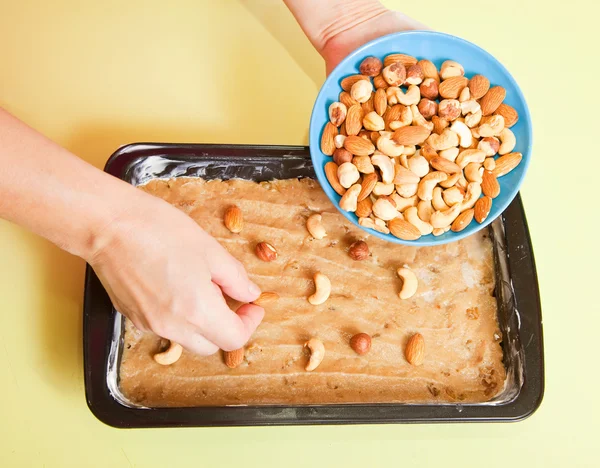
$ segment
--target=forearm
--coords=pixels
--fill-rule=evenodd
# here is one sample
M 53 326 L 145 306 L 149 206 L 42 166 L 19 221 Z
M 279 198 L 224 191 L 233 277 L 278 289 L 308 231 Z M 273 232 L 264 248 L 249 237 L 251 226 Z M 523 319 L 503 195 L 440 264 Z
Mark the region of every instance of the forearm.
M 389 10 L 376 0 L 283 0 L 286 4 L 315 48 L 326 61 L 328 73 L 346 56 L 355 49 L 375 38 L 401 30 L 420 29 L 427 29 L 424 25 L 401 13 Z
M 124 199 L 135 199 L 137 192 L 134 188 L 106 174 L 73 155 L 6 112 L 0 109 L 0 217 L 16 223 L 46 238 L 61 248 L 87 259 L 97 247 L 98 236 L 122 208 Z

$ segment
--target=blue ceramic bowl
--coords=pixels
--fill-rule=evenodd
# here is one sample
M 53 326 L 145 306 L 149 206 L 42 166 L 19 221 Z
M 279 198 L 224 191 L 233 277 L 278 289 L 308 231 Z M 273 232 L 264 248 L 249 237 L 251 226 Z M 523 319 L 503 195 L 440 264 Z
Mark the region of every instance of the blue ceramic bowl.
M 311 156 L 319 182 L 329 198 L 342 214 L 353 223 L 376 237 L 396 243 L 424 246 L 444 244 L 464 238 L 487 226 L 505 210 L 518 192 L 530 162 L 532 142 L 532 130 L 530 114 L 523 95 L 514 79 L 502 64 L 486 51 L 467 41 L 451 35 L 429 31 L 407 31 L 381 37 L 366 44 L 353 52 L 340 63 L 326 80 L 321 89 L 315 103 L 311 118 L 309 139 Z M 519 115 L 519 120 L 511 129 L 518 140 L 514 151 L 522 153 L 523 159 L 517 168 L 499 179 L 501 193 L 493 202 L 491 211 L 485 222 L 480 224 L 473 220 L 463 231 L 456 233 L 450 231 L 438 237 L 431 235 L 424 236 L 414 241 L 406 241 L 359 226 L 357 216 L 353 213 L 347 212 L 339 208 L 340 196 L 332 189 L 324 173 L 324 165 L 332 159 L 321 152 L 320 145 L 321 137 L 325 124 L 328 120 L 328 108 L 331 103 L 337 101 L 341 89 L 340 82 L 346 76 L 359 73 L 358 68 L 363 59 L 368 56 L 375 56 L 381 59 L 392 53 L 405 53 L 416 57 L 429 59 L 439 68 L 444 60 L 453 60 L 463 64 L 467 78 L 477 74 L 485 75 L 490 81 L 492 86 L 499 85 L 506 89 L 506 97 L 504 102 L 515 108 Z

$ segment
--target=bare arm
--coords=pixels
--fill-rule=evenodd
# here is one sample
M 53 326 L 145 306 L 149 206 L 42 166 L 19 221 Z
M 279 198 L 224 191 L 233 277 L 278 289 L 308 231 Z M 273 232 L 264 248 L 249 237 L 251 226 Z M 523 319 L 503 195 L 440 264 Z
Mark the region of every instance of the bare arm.
M 0 109 L 0 217 L 16 223 L 48 239 L 61 248 L 81 257 L 90 263 L 103 283 L 115 307 L 130 318 L 138 328 L 152 330 L 161 336 L 171 339 L 200 354 L 212 354 L 219 349 L 232 350 L 241 347 L 261 321 L 264 313 L 262 308 L 249 304 L 243 306 L 235 313 L 227 307 L 221 291 L 245 303 L 257 298 L 261 291 L 249 279 L 242 265 L 227 253 L 223 247 L 184 214 L 166 203 L 106 174 L 83 161 Z
M 313 45 L 325 60 L 328 75 L 342 59 L 355 49 L 371 40 L 384 35 L 403 30 L 426 29 L 424 25 L 399 12 L 389 10 L 376 0 L 283 0 L 292 13 Z

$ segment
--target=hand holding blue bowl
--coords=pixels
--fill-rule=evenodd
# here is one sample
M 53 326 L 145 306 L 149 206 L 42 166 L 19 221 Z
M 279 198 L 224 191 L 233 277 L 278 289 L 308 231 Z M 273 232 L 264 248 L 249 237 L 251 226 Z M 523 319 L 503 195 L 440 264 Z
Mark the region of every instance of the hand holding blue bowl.
M 322 87 L 314 106 L 310 127 L 310 150 L 317 177 L 328 197 L 346 218 L 375 236 L 393 242 L 421 246 L 442 244 L 459 240 L 485 227 L 501 214 L 515 197 L 524 178 L 531 156 L 532 133 L 530 115 L 522 93 L 509 72 L 491 55 L 475 45 L 451 35 L 428 31 L 405 31 L 381 37 L 364 45 L 350 54 L 335 68 Z M 431 163 L 426 174 L 418 174 L 418 179 L 439 179 L 433 184 L 418 184 L 431 186 L 417 195 L 417 200 L 431 201 L 430 187 L 439 184 L 456 187 L 445 194 L 450 202 L 454 196 L 464 197 L 463 206 L 459 202 L 444 213 L 439 204 L 434 203 L 434 218 L 430 224 L 440 224 L 440 218 L 457 219 L 453 229 L 440 235 L 427 234 L 427 221 L 415 218 L 415 208 L 392 220 L 361 218 L 360 223 L 357 215 L 340 207 L 343 190 L 335 190 L 326 176 L 325 165 L 332 162 L 331 156 L 322 152 L 321 141 L 338 134 L 337 126 L 325 124 L 330 121 L 329 110 L 331 103 L 338 102 L 343 78 L 361 73 L 359 68 L 366 57 L 375 57 L 381 60 L 393 53 L 402 53 L 397 60 L 406 60 L 401 67 L 389 67 L 395 58 L 385 60 L 384 74 L 360 79 L 366 82 L 357 86 L 352 94 L 362 102 L 372 88 L 365 80 L 373 80 L 376 88 L 386 88 L 386 111 L 371 101 L 361 103 L 362 115 L 373 113 L 364 128 L 381 129 L 381 115 L 385 122 L 384 137 L 397 147 L 416 148 Z M 455 109 L 460 92 L 475 75 L 485 75 L 492 87 L 475 105 L 481 107 L 484 115 L 482 121 L 474 124 L 479 116 L 464 109 Z M 419 67 L 409 68 L 413 58 L 430 60 L 438 70 L 449 60 L 460 64 L 456 70 L 449 68 L 443 73 L 439 88 L 441 101 L 423 99 L 428 91 L 423 84 L 423 70 Z M 484 177 L 484 190 L 494 190 L 486 219 L 474 219 L 472 208 L 481 191 L 482 157 L 478 147 L 486 152 L 486 169 L 499 177 Z M 334 142 L 354 151 L 354 161 L 366 166 L 376 149 L 371 140 L 344 139 L 340 137 Z M 392 129 L 385 113 L 397 104 L 405 104 L 412 112 L 412 125 L 395 124 Z M 398 193 L 387 192 L 394 185 L 387 180 L 378 187 L 377 197 L 401 201 L 412 196 L 410 192 Z M 513 134 L 517 142 L 506 141 L 503 148 L 515 146 L 508 157 L 496 154 L 503 142 L 498 140 L 499 132 L 506 122 L 512 132 L 505 132 L 509 141 Z M 407 164 L 406 178 L 416 176 L 409 164 L 411 154 L 399 155 L 383 152 L 394 161 L 397 168 Z M 371 60 L 362 65 L 363 74 L 373 76 L 377 69 L 378 60 Z M 412 233 L 403 239 L 393 235 L 399 228 L 412 229 Z M 487 209 L 491 198 L 478 203 Z M 363 128 L 361 136 L 368 137 L 371 132 Z M 352 131 L 347 134 L 356 134 L 356 124 L 352 121 Z M 358 191 L 355 187 L 346 198 L 351 198 Z M 448 123 L 449 129 L 432 128 Z M 436 167 L 444 161 L 451 163 L 442 168 Z M 387 234 L 385 225 L 396 228 Z M 475 89 L 478 83 L 474 80 L 469 87 Z M 354 200 L 347 204 L 345 199 L 343 205 L 353 207 Z M 455 166 L 459 166 L 460 174 L 452 171 Z M 473 128 L 474 139 L 468 135 Z M 375 170 L 383 175 L 377 164 Z M 382 149 L 376 137 L 378 150 Z M 414 187 L 414 181 L 405 184 Z M 392 85 L 405 85 L 406 89 Z M 499 102 L 505 104 L 498 110 Z M 348 175 L 350 182 L 355 175 Z

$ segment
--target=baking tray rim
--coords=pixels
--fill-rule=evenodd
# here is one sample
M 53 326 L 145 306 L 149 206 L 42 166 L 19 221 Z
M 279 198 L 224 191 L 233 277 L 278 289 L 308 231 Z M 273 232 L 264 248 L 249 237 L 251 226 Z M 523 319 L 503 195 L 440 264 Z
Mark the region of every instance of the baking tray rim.
M 87 404 L 93 414 L 105 424 L 119 428 L 146 427 L 217 426 L 343 424 L 438 422 L 486 422 L 521 421 L 535 412 L 541 404 L 544 392 L 544 365 L 541 309 L 535 264 L 525 216 L 521 199 L 519 194 L 503 215 L 505 230 L 507 226 L 506 215 L 510 215 L 511 228 L 506 231 L 506 241 L 518 234 L 525 252 L 516 262 L 518 267 L 528 260 L 529 268 L 517 268 L 519 278 L 524 270 L 532 282 L 527 297 L 518 296 L 515 289 L 522 321 L 536 329 L 525 346 L 524 361 L 524 384 L 514 399 L 504 404 L 492 405 L 443 403 L 439 404 L 378 403 L 372 404 L 280 405 L 219 406 L 172 408 L 132 408 L 122 405 L 110 394 L 105 377 L 110 334 L 105 339 L 103 366 L 98 367 L 99 359 L 93 359 L 92 344 L 102 339 L 89 328 L 93 318 L 94 300 L 100 294 L 112 309 L 110 302 L 93 270 L 87 264 L 84 295 L 84 377 Z M 122 146 L 107 160 L 104 170 L 118 178 L 127 164 L 137 159 L 170 151 L 213 152 L 220 150 L 254 152 L 250 157 L 267 156 L 294 156 L 310 158 L 308 148 L 304 146 L 152 143 L 142 142 Z M 105 317 L 111 331 L 114 319 L 112 311 L 110 317 Z M 389 414 L 390 410 L 401 410 L 400 414 Z M 522 311 L 534 307 L 528 315 Z M 509 255 L 511 270 L 515 267 Z M 519 227 L 518 221 L 519 215 L 523 220 Z M 527 308 L 520 304 L 524 298 Z M 185 158 L 184 153 L 177 156 Z

